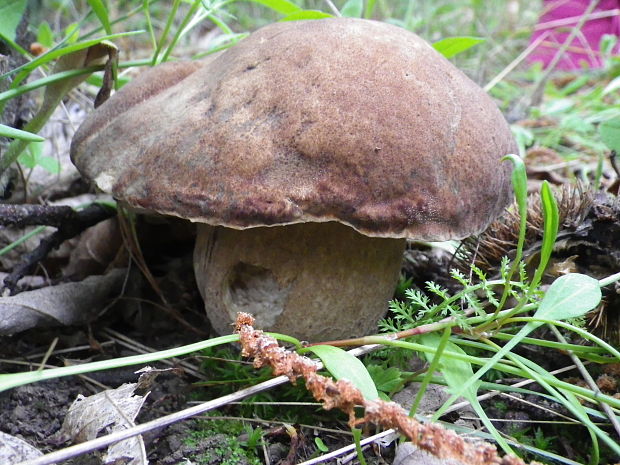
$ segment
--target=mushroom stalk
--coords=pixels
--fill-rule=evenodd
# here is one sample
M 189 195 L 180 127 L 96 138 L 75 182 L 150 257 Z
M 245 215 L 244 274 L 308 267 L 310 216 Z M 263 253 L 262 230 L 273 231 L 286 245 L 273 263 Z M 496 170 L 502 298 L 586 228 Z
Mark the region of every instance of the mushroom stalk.
M 345 225 L 335 222 L 299 224 L 281 227 L 260 227 L 241 230 L 199 224 L 194 259 L 194 265 L 197 282 L 205 303 L 206 312 L 216 331 L 221 334 L 228 333 L 238 311 L 250 313 L 256 317 L 258 326 L 310 340 L 323 340 L 342 337 L 343 334 L 360 336 L 376 330 L 376 323 L 385 313 L 397 282 L 405 244 L 405 239 L 378 238 L 365 236 Z

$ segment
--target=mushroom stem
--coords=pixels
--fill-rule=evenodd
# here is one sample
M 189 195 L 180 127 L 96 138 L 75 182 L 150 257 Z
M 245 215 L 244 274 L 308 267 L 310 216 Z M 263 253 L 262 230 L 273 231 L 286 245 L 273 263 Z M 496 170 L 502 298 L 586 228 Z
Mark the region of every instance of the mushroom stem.
M 228 334 L 238 311 L 254 314 L 260 327 L 309 340 L 319 340 L 364 335 L 376 330 L 376 323 L 384 315 L 398 279 L 405 243 L 404 239 L 367 237 L 347 226 L 335 222 L 299 224 L 275 227 L 260 227 L 243 230 L 199 224 L 194 259 L 194 266 L 198 286 L 205 302 L 206 312 L 216 331 L 221 334 Z

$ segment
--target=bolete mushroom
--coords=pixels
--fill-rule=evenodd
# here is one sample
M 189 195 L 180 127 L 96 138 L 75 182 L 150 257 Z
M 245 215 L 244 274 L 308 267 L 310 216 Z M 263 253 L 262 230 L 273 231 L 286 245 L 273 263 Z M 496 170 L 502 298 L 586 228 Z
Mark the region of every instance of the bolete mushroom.
M 199 62 L 169 62 L 145 72 L 90 115 L 75 136 L 71 150 L 72 159 L 83 175 L 127 205 L 199 222 L 194 268 L 208 316 L 217 332 L 227 334 L 237 311 L 253 313 L 262 327 L 311 340 L 360 335 L 375 329 L 376 322 L 385 312 L 399 274 L 405 239 L 442 240 L 463 238 L 480 231 L 506 207 L 510 197 L 510 166 L 500 158 L 516 149 L 509 127 L 490 97 L 417 35 L 385 23 L 354 18 L 275 23 L 260 29 L 230 49 Z

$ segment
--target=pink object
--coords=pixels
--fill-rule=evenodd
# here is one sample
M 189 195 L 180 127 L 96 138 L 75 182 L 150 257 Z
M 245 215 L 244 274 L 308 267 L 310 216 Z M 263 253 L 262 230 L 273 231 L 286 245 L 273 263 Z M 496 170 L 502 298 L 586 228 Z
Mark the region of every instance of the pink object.
M 603 34 L 614 34 L 620 37 L 620 0 L 600 0 L 600 1 L 566 51 L 559 62 L 556 69 L 567 70 L 578 70 L 584 67 L 597 68 L 602 67 L 602 61 L 599 46 Z M 578 22 L 590 4 L 590 0 L 544 0 L 543 12 L 532 36 L 531 43 L 540 42 L 528 59 L 529 62 L 542 62 L 546 68 L 566 40 L 572 29 Z M 620 53 L 620 45 L 616 44 L 614 53 Z

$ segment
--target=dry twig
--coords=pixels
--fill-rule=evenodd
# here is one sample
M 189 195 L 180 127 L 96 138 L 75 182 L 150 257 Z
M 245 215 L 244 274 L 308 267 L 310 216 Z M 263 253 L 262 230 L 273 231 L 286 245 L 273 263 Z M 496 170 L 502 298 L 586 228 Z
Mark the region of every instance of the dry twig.
M 481 441 L 473 443 L 466 441 L 454 432 L 436 424 L 423 424 L 408 416 L 406 411 L 397 403 L 378 400 L 367 400 L 353 384 L 343 379 L 335 381 L 317 373 L 318 365 L 310 359 L 280 347 L 275 339 L 253 328 L 254 318 L 247 313 L 239 313 L 236 322 L 236 331 L 240 336 L 243 355 L 254 359 L 254 367 L 271 366 L 275 375 L 285 375 L 292 383 L 301 377 L 305 380 L 306 386 L 316 399 L 322 402 L 325 409 L 338 408 L 348 414 L 350 427 L 354 427 L 360 424 L 370 422 L 388 428 L 394 428 L 410 440 L 418 447 L 440 458 L 451 458 L 456 459 L 467 465 L 526 465 L 520 458 L 513 456 L 500 457 L 493 445 Z M 354 409 L 357 406 L 363 406 L 364 416 L 357 419 Z

